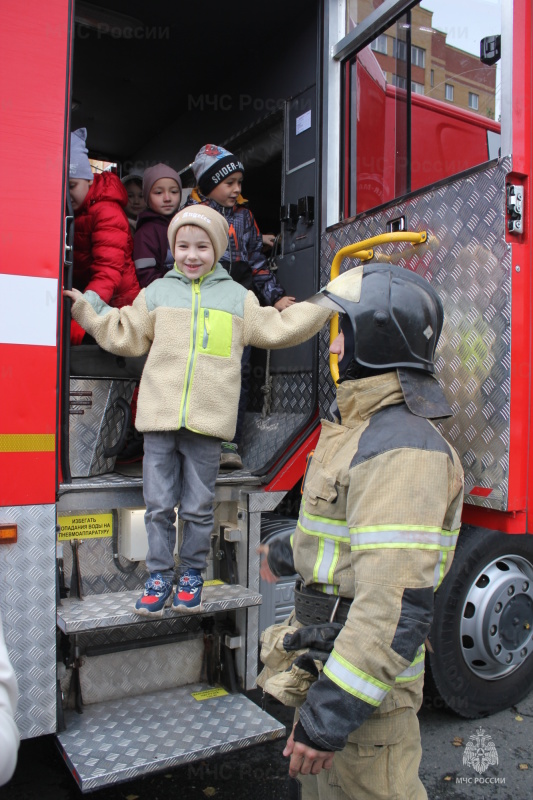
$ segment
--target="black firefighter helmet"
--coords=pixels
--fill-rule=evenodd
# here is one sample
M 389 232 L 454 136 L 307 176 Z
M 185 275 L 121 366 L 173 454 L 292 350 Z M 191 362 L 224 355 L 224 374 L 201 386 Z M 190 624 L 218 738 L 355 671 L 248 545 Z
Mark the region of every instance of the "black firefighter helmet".
M 310 301 L 330 308 L 340 313 L 340 328 L 344 336 L 344 356 L 339 362 L 340 381 L 396 369 L 410 410 L 424 417 L 438 417 L 450 415 L 451 411 L 437 382 L 432 376 L 435 370 L 434 360 L 436 346 L 442 329 L 444 316 L 441 300 L 429 282 L 415 273 L 397 266 L 371 263 L 347 271 L 332 281 Z

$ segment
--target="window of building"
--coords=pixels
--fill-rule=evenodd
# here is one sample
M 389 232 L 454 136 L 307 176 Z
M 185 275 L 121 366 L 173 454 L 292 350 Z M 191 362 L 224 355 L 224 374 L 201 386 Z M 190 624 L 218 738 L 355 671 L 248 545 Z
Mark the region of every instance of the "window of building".
M 449 101 L 453 101 L 454 99 L 454 86 L 451 84 L 446 83 L 445 86 L 445 99 Z
M 411 61 L 413 65 L 423 68 L 425 68 L 425 50 L 417 46 L 413 45 L 411 48 Z
M 475 93 L 469 92 L 468 101 L 469 108 L 473 110 L 478 111 L 479 107 L 479 95 Z
M 387 35 L 381 33 L 371 44 L 371 49 L 376 52 L 387 55 Z
M 407 88 L 407 82 L 405 77 L 396 74 L 392 74 L 391 79 L 392 85 L 398 88 L 405 89 Z
M 424 85 L 414 81 L 412 81 L 411 84 L 411 91 L 414 93 L 422 95 L 424 94 Z
M 432 68 L 430 71 L 430 86 L 433 87 L 434 87 L 434 71 Z
M 407 49 L 406 42 L 395 37 L 393 39 L 393 57 L 397 60 L 406 61 L 407 57 Z

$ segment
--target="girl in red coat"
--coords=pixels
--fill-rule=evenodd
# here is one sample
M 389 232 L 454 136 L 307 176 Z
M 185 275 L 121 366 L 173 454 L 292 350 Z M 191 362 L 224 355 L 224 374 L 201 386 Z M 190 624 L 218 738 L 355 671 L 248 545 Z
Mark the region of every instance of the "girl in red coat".
M 127 193 L 119 178 L 111 172 L 93 174 L 87 154 L 85 127 L 71 133 L 71 143 L 69 179 L 69 191 L 75 219 L 74 228 L 74 253 L 73 286 L 83 292 L 93 289 L 107 304 L 118 308 L 131 304 L 140 290 L 132 258 L 133 242 L 129 224 L 124 209 L 128 201 Z M 73 320 L 71 330 L 71 344 L 81 344 L 85 331 Z

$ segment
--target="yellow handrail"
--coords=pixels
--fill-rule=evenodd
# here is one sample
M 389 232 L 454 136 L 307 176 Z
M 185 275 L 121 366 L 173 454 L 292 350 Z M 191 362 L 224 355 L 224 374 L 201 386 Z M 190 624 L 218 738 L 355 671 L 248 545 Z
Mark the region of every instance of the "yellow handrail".
M 419 244 L 427 241 L 427 231 L 415 232 L 402 231 L 382 234 L 341 248 L 333 259 L 330 274 L 330 281 L 339 276 L 340 266 L 344 258 L 357 258 L 362 261 L 367 261 L 374 257 L 373 248 L 384 243 L 395 242 L 410 242 L 414 244 Z M 329 357 L 330 372 L 335 383 L 337 386 L 339 377 L 338 356 L 330 352 Z M 330 345 L 339 335 L 338 313 L 330 320 Z

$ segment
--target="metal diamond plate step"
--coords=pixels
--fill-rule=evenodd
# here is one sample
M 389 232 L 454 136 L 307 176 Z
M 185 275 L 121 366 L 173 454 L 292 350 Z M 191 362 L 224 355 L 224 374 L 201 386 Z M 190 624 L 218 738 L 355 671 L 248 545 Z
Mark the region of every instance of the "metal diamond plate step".
M 103 786 L 132 780 L 137 777 L 283 737 L 285 733 L 285 726 L 278 722 L 243 695 L 210 696 L 198 702 L 191 693 L 206 691 L 212 694 L 212 688 L 203 683 L 86 707 L 81 715 L 72 711 L 65 714 L 67 729 L 56 737 L 64 758 L 83 792 L 88 792 Z
M 87 478 L 76 478 L 67 484 L 60 484 L 58 496 L 58 513 L 66 513 L 73 511 L 85 511 L 130 507 L 135 508 L 144 508 L 142 470 L 142 464 L 137 463 L 120 467 L 121 471 Z M 216 501 L 220 500 L 221 493 L 233 490 L 238 492 L 244 487 L 255 487 L 261 485 L 261 478 L 253 475 L 248 470 L 237 470 L 228 472 L 220 471 L 216 482 Z
M 149 622 L 149 617 L 137 615 L 133 610 L 135 603 L 142 593 L 138 590 L 87 596 L 84 600 L 65 598 L 57 610 L 57 625 L 64 633 L 69 634 L 92 630 Z M 260 605 L 262 601 L 261 594 L 239 585 L 220 584 L 218 585 L 204 586 L 202 598 L 203 614 L 211 614 L 228 610 Z M 186 617 L 186 615 L 166 608 L 163 613 L 163 618 L 174 619 L 179 616 Z

